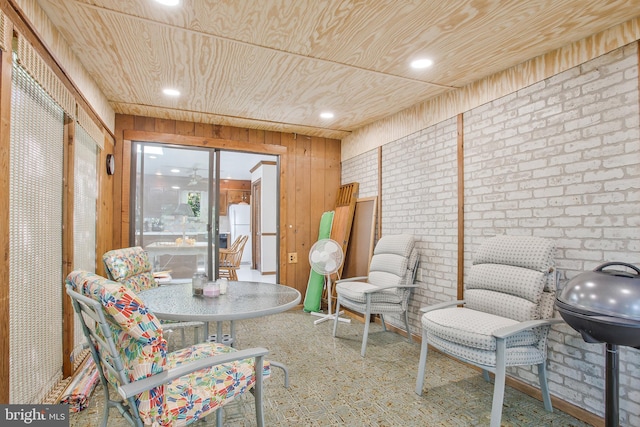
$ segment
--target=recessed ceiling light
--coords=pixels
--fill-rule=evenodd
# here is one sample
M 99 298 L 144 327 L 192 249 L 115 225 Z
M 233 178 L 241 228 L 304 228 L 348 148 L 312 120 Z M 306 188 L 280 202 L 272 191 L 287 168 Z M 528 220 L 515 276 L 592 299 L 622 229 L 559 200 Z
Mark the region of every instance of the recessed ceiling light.
M 326 119 L 330 119 L 334 117 L 334 114 L 331 112 L 322 112 L 320 115 L 321 118 Z
M 180 0 L 154 0 L 158 3 L 169 6 L 175 6 L 179 4 L 180 2 Z
M 169 170 L 173 173 L 179 173 L 180 171 L 179 169 L 176 168 Z
M 164 90 L 163 88 L 163 93 L 168 96 L 171 96 L 176 97 L 180 95 L 180 93 L 178 90 L 169 88 L 165 88 Z
M 149 158 L 151 159 L 155 159 L 158 157 L 154 155 L 150 155 Z
M 160 172 L 156 172 L 155 175 L 160 176 L 162 176 L 162 173 Z
M 178 186 L 173 186 L 170 188 L 175 189 L 176 189 L 176 190 L 181 188 Z
M 433 61 L 429 59 L 418 59 L 411 62 L 411 64 L 412 68 L 419 69 L 427 68 L 433 65 Z

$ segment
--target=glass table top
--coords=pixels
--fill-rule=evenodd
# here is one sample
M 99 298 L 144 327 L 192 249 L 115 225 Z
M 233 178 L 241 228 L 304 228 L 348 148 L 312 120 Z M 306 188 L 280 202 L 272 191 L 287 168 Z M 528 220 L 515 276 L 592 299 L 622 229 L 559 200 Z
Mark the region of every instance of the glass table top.
M 215 297 L 192 296 L 191 280 L 180 283 L 163 285 L 158 287 L 140 292 L 139 296 L 150 311 L 154 313 L 158 318 L 166 320 L 189 321 L 215 321 L 238 320 L 263 316 L 282 312 L 294 307 L 300 302 L 301 296 L 299 290 L 283 285 L 259 282 L 239 281 L 230 281 L 226 294 Z

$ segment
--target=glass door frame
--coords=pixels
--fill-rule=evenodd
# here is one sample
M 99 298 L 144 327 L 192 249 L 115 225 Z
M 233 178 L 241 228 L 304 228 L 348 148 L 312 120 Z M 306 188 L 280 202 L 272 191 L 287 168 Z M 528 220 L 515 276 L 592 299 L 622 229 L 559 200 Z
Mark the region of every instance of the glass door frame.
M 277 230 L 276 239 L 278 244 L 276 252 L 277 263 L 276 282 L 280 284 L 281 268 L 281 225 L 281 208 L 283 208 L 282 191 L 287 184 L 287 180 L 282 171 L 283 161 L 286 166 L 288 160 L 289 148 L 285 145 L 266 143 L 262 144 L 239 140 L 232 140 L 216 137 L 208 137 L 133 129 L 123 129 L 122 134 L 122 162 L 123 166 L 122 183 L 126 185 L 129 191 L 136 178 L 131 176 L 133 160 L 131 154 L 131 148 L 133 142 L 154 143 L 162 146 L 195 147 L 217 148 L 221 151 L 237 151 L 252 154 L 260 154 L 274 156 L 277 160 L 277 186 L 276 190 L 278 203 L 277 212 Z M 130 241 L 131 211 L 133 205 L 129 197 L 122 197 L 121 202 L 121 212 L 127 212 L 120 218 L 124 227 L 119 228 L 119 240 L 123 245 Z M 123 188 L 120 195 L 125 196 Z
M 219 231 L 220 227 L 219 210 L 213 208 L 219 206 L 220 196 L 220 149 L 216 148 L 188 145 L 168 144 L 149 141 L 131 140 L 131 166 L 129 199 L 130 215 L 132 219 L 129 223 L 129 241 L 131 245 L 144 243 L 144 209 L 141 205 L 139 215 L 137 207 L 144 199 L 144 173 L 140 173 L 140 182 L 137 178 L 138 164 L 140 162 L 140 170 L 144 171 L 145 156 L 141 155 L 144 151 L 144 147 L 162 147 L 160 148 L 208 152 L 208 159 L 207 175 L 208 181 L 207 189 L 208 193 L 206 233 L 207 239 L 207 254 L 205 262 L 205 272 L 209 277 L 213 271 L 213 277 L 217 278 L 219 274 L 218 260 L 219 256 L 219 245 L 212 242 L 219 242 Z M 136 236 L 136 226 L 140 231 L 140 235 Z M 137 147 L 142 147 L 139 153 Z M 135 238 L 140 237 L 139 243 Z M 138 195 L 138 185 L 140 190 Z

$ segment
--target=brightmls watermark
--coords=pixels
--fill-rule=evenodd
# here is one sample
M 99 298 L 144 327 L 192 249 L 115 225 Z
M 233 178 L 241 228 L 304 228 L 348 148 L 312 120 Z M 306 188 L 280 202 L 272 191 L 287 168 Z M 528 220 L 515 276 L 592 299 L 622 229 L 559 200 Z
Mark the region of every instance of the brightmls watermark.
M 0 405 L 0 427 L 20 426 L 45 427 L 69 427 L 69 406 L 65 404 L 49 405 L 24 405 L 14 404 L 6 405 Z

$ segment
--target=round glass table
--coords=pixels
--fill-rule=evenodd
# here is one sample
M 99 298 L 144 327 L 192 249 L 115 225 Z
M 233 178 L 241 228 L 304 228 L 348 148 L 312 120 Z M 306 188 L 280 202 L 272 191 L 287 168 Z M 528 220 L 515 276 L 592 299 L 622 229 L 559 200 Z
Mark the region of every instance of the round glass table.
M 226 294 L 215 297 L 193 296 L 190 279 L 161 286 L 140 292 L 139 296 L 150 311 L 154 313 L 159 319 L 179 321 L 201 321 L 205 323 L 205 336 L 208 337 L 208 331 L 207 322 L 214 322 L 231 321 L 233 334 L 233 321 L 264 316 L 279 313 L 290 309 L 298 305 L 301 299 L 301 295 L 299 291 L 293 288 L 278 284 L 244 281 L 230 281 Z
M 216 342 L 224 342 L 222 331 L 222 321 L 230 321 L 230 343 L 232 347 L 235 342 L 235 332 L 234 321 L 239 320 L 265 316 L 282 312 L 292 308 L 299 304 L 302 296 L 298 290 L 283 285 L 259 282 L 239 281 L 229 281 L 226 294 L 215 297 L 193 296 L 192 291 L 191 280 L 172 281 L 171 283 L 143 291 L 138 294 L 147 308 L 156 315 L 159 319 L 181 321 L 204 321 L 205 339 L 209 337 L 208 322 L 217 322 Z M 281 363 L 271 360 L 270 364 L 283 370 L 285 377 L 285 387 L 289 387 L 289 375 L 287 367 Z

